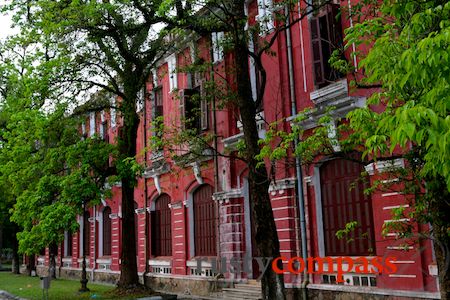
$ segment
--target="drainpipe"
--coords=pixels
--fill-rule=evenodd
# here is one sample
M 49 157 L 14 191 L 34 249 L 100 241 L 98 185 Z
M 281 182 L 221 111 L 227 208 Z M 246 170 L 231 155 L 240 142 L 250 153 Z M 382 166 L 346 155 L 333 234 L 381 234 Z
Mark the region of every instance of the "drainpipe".
M 213 94 L 211 106 L 212 114 L 212 118 L 214 138 L 213 142 L 215 151 L 218 151 L 217 127 L 216 116 L 216 100 Z M 217 263 L 221 262 L 220 245 L 220 206 L 219 201 L 216 201 L 217 228 L 217 238 L 216 242 L 217 256 Z M 216 194 L 219 190 L 219 174 L 218 157 L 215 153 L 213 157 L 214 159 L 214 191 Z M 214 50 L 212 46 L 212 39 L 211 37 L 210 58 L 213 63 L 214 57 Z M 210 80 L 214 80 L 214 62 L 210 72 Z M 222 270 L 221 266 L 216 266 L 218 270 Z M 225 55 L 222 62 L 225 63 Z
M 148 203 L 148 194 L 147 183 L 147 179 L 144 175 L 144 206 L 145 220 L 144 239 L 145 243 L 144 250 L 145 266 L 145 270 L 143 276 L 143 283 L 146 287 L 146 276 L 149 272 L 148 260 L 149 258 L 149 243 L 148 239 L 149 223 L 149 212 L 147 211 Z M 144 155 L 145 165 L 147 165 L 148 156 L 147 141 L 147 125 L 146 127 L 147 119 L 147 104 L 146 89 L 146 85 L 144 89 L 143 114 L 143 135 Z
M 93 235 L 94 239 L 93 244 L 93 257 L 91 273 L 91 281 L 94 282 L 94 272 L 96 268 L 97 250 L 97 235 L 96 237 L 97 231 L 96 232 L 97 224 L 97 206 L 95 205 L 94 204 L 93 213 L 94 220 L 93 225 L 94 223 L 93 230 Z
M 297 193 L 299 212 L 300 223 L 301 241 L 301 254 L 303 259 L 307 258 L 306 229 L 305 206 L 304 202 L 303 180 L 303 176 L 301 166 L 301 159 L 296 156 L 295 158 L 295 162 L 297 189 Z M 292 50 L 291 31 L 289 27 L 286 29 L 286 36 L 287 52 L 288 64 L 289 86 L 291 106 L 291 116 L 295 116 L 297 113 L 294 76 L 293 65 Z M 305 293 L 307 282 L 307 268 L 305 265 L 303 277 L 304 276 L 301 286 Z M 286 4 L 285 9 L 286 24 L 289 26 L 290 24 L 289 8 Z M 299 141 L 297 136 L 293 143 L 294 149 L 294 153 L 297 148 Z

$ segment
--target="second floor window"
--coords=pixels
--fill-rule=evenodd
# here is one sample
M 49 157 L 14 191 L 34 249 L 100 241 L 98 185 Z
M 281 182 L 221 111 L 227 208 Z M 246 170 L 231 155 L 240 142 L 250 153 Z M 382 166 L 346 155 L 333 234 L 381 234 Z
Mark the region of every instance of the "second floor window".
M 224 32 L 213 32 L 212 34 L 212 38 L 213 58 L 213 62 L 215 63 L 220 61 L 224 59 L 223 45 L 222 45 L 224 37 Z
M 170 91 L 176 90 L 178 86 L 177 83 L 176 62 L 177 62 L 175 54 L 171 54 L 167 59 L 168 67 L 168 71 L 169 81 Z
M 310 22 L 311 28 L 311 34 L 315 82 L 317 87 L 323 87 L 336 80 L 344 76 L 343 74 L 331 67 L 329 60 L 334 50 L 338 49 L 342 49 L 343 43 L 341 20 L 339 12 L 339 5 L 335 4 L 329 4 L 322 9 Z
M 95 113 L 93 112 L 91 112 L 89 118 L 89 135 L 90 137 L 94 135 L 96 131 L 95 124 L 96 122 L 95 117 Z
M 188 130 L 195 130 L 199 132 L 208 128 L 208 104 L 206 100 L 203 96 L 203 81 L 200 85 L 192 89 L 185 89 L 180 92 L 180 114 L 182 121 L 181 127 Z

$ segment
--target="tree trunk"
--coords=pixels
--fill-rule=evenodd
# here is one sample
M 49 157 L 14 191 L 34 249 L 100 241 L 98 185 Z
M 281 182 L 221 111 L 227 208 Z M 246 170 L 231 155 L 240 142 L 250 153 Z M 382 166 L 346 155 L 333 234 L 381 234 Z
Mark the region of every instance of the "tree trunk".
M 280 256 L 280 247 L 274 218 L 269 195 L 269 186 L 270 182 L 266 167 L 265 165 L 257 166 L 258 162 L 255 158 L 260 151 L 258 143 L 259 139 L 256 120 L 256 107 L 251 92 L 251 87 L 249 71 L 248 55 L 241 55 L 248 52 L 248 44 L 244 27 L 245 13 L 245 1 L 233 1 L 233 11 L 237 20 L 234 24 L 242 24 L 236 26 L 234 34 L 234 61 L 236 73 L 237 94 L 237 103 L 240 113 L 246 147 L 245 157 L 249 168 L 249 178 L 250 200 L 252 211 L 252 216 L 255 221 L 255 238 L 259 254 L 264 257 L 276 258 Z M 269 267 L 261 278 L 263 299 L 285 299 L 283 274 L 277 274 Z
M 434 239 L 434 247 L 437 265 L 438 266 L 439 288 L 440 288 L 441 300 L 450 300 L 450 238 L 449 234 L 450 222 L 450 206 L 448 200 L 450 198 L 450 194 L 443 178 L 439 178 L 426 182 L 427 193 L 430 195 L 429 200 L 430 213 L 432 221 L 432 235 Z
M 28 276 L 32 276 L 32 272 L 35 271 L 36 271 L 35 262 L 35 255 L 33 254 L 29 256 L 28 259 L 29 260 L 27 266 L 27 274 Z
M 3 248 L 3 224 L 4 223 L 0 222 L 0 271 L 3 267 L 2 266 L 2 262 L 3 256 L 2 258 Z
M 123 100 L 122 104 L 123 124 L 122 131 L 119 137 L 120 163 L 124 167 L 121 171 L 122 195 L 122 226 L 121 243 L 122 247 L 121 258 L 121 274 L 117 287 L 125 289 L 134 287 L 140 285 L 137 270 L 135 224 L 134 201 L 134 195 L 135 175 L 129 163 L 124 163 L 123 160 L 131 157 L 135 157 L 137 145 L 136 144 L 139 119 L 136 110 L 136 99 L 139 85 L 135 82 L 125 81 L 124 88 L 125 95 L 132 95 L 128 98 Z
M 13 242 L 13 246 L 12 248 L 13 252 L 12 269 L 12 273 L 16 274 L 20 274 L 20 266 L 18 250 L 18 243 L 17 239 L 14 239 Z

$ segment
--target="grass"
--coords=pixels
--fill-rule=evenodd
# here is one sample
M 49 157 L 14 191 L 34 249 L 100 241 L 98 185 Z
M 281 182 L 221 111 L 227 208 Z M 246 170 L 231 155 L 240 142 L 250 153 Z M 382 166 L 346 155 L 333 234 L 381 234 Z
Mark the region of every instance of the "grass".
M 79 293 L 80 281 L 61 279 L 51 280 L 50 289 L 48 290 L 49 300 L 54 300 L 85 299 L 135 299 L 146 295 L 140 294 L 120 296 L 115 293 L 115 287 L 97 284 L 88 283 L 89 292 L 85 293 Z M 18 275 L 7 272 L 0 272 L 0 289 L 22 298 L 31 299 L 43 299 L 43 295 L 39 277 L 31 277 L 23 275 Z

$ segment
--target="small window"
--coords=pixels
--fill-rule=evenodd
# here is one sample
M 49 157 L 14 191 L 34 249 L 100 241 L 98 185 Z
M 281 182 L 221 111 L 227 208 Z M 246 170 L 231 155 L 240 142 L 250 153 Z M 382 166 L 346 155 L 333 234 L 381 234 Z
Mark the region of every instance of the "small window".
M 212 35 L 213 58 L 213 60 L 214 63 L 221 61 L 224 57 L 223 46 L 222 44 L 224 39 L 224 32 L 213 32 Z
M 339 10 L 339 5 L 333 4 L 328 4 L 310 21 L 312 43 L 313 59 L 315 83 L 320 88 L 343 77 L 343 74 L 331 67 L 329 60 L 334 50 L 343 48 L 343 38 L 341 20 Z
M 264 35 L 270 32 L 274 29 L 273 7 L 273 5 L 272 0 L 258 0 L 258 14 L 256 17 L 260 27 L 260 35 Z
M 202 97 L 203 91 L 203 83 L 201 85 L 193 89 L 185 89 L 180 92 L 180 115 L 182 118 L 182 122 L 181 127 L 188 130 L 195 130 L 198 132 L 208 129 L 209 115 L 209 110 L 207 101 Z
M 167 60 L 168 66 L 168 71 L 169 81 L 170 91 L 177 89 L 177 81 L 176 64 L 177 60 L 176 59 L 176 55 L 174 54 L 170 55 Z
M 116 127 L 116 112 L 115 108 L 111 108 L 110 111 L 110 117 L 111 127 L 114 128 Z
M 89 135 L 90 137 L 94 135 L 95 135 L 96 130 L 95 113 L 93 112 L 90 113 L 89 126 Z

